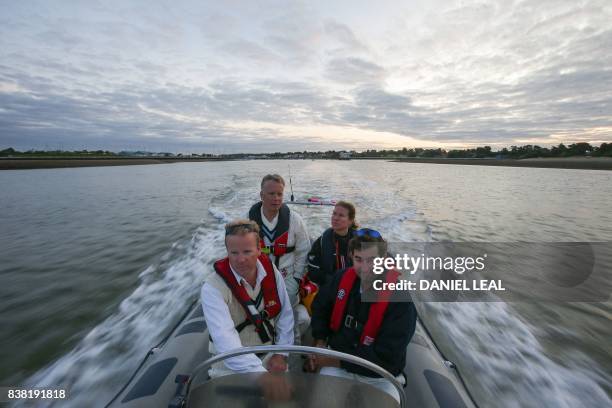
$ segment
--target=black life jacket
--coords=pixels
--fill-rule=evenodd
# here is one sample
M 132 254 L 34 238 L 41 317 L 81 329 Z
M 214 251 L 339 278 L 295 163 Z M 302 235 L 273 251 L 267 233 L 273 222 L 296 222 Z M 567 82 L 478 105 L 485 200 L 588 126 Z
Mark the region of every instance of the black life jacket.
M 343 269 L 352 266 L 352 260 L 348 255 L 348 253 L 344 254 L 339 254 L 340 249 L 338 244 L 334 238 L 334 232 L 332 228 L 329 228 L 324 231 L 321 237 L 321 265 L 320 265 L 322 276 L 329 277 L 339 269 Z M 351 227 L 348 231 L 347 241 L 353 237 L 354 231 Z M 348 241 L 347 243 L 347 253 L 348 251 Z
M 275 256 L 274 264 L 278 267 L 280 259 L 282 256 L 295 250 L 295 246 L 291 247 L 287 246 L 288 238 L 288 233 L 290 222 L 290 208 L 284 203 L 279 210 L 278 219 L 271 245 L 266 246 L 264 241 L 263 222 L 261 215 L 262 202 L 260 201 L 252 206 L 249 211 L 249 219 L 254 221 L 260 226 L 260 241 L 262 249 L 262 252 L 273 255 Z

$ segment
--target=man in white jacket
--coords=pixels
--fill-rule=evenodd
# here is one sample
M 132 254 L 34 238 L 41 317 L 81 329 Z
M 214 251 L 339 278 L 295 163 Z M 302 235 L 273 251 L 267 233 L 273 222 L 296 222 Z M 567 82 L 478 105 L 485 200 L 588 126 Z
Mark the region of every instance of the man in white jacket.
M 294 324 L 292 307 L 282 277 L 277 269 L 261 251 L 259 243 L 259 228 L 252 220 L 237 220 L 226 225 L 225 241 L 227 252 L 227 257 L 214 262 L 214 273 L 208 276 L 201 290 L 201 299 L 203 311 L 211 339 L 208 350 L 213 354 L 222 353 L 242 347 L 272 344 L 292 345 L 294 337 Z M 287 368 L 286 357 L 276 354 L 262 362 L 254 353 L 228 359 L 224 363 L 214 364 L 209 373 L 211 378 L 234 373 L 277 371 L 283 371 Z
M 309 325 L 309 317 L 304 307 L 299 307 L 299 283 L 305 273 L 307 255 L 310 249 L 310 240 L 303 220 L 298 213 L 290 209 L 283 201 L 285 182 L 279 174 L 268 174 L 262 178 L 260 195 L 261 201 L 251 207 L 248 214 L 248 218 L 256 222 L 260 228 L 260 236 L 264 245 L 262 252 L 267 253 L 271 260 L 277 267 L 284 279 L 286 288 L 290 299 L 296 313 L 296 326 L 300 326 L 300 332 Z
M 223 353 L 243 347 L 272 344 L 287 345 L 293 344 L 294 334 L 294 324 L 292 307 L 280 272 L 261 251 L 259 241 L 259 227 L 251 220 L 237 220 L 226 225 L 225 232 L 226 257 L 214 262 L 214 273 L 209 275 L 201 291 L 201 302 L 210 337 L 209 349 L 212 354 Z M 254 354 L 248 354 L 231 358 L 213 365 L 209 371 L 209 375 L 214 378 L 226 375 L 244 373 L 256 373 L 257 383 L 261 386 L 265 398 L 269 401 L 287 401 L 291 396 L 291 388 L 284 377 L 271 374 L 286 371 L 288 367 L 286 354 L 267 354 L 263 361 Z

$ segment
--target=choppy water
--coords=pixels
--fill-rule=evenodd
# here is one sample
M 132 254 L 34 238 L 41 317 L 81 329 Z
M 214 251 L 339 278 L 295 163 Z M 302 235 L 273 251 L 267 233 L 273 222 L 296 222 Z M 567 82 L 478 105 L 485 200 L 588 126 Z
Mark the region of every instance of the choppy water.
M 612 214 L 608 208 L 612 193 L 612 172 L 395 163 L 379 161 L 250 161 L 216 163 L 180 163 L 163 165 L 16 171 L 0 172 L 0 224 L 2 228 L 0 235 L 0 318 L 3 329 L 0 333 L 0 385 L 58 385 L 70 389 L 72 407 L 89 406 L 92 401 L 107 401 L 131 373 L 150 346 L 158 342 L 196 296 L 213 260 L 223 255 L 222 224 L 244 213 L 257 198 L 260 177 L 271 170 L 287 175 L 290 164 L 296 194 L 348 199 L 357 205 L 359 223 L 381 230 L 388 239 L 398 241 L 612 241 Z M 458 363 L 475 398 L 484 406 L 598 406 L 612 405 L 612 302 L 602 303 L 533 304 L 477 303 L 419 305 L 421 313 L 445 353 Z M 299 208 L 314 238 L 329 224 L 330 208 Z

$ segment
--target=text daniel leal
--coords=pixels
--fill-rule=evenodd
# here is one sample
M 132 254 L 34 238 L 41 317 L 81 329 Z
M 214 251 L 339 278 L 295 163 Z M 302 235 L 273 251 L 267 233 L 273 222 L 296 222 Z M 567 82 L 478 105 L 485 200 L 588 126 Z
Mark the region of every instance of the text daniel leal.
M 431 290 L 470 291 L 506 291 L 501 280 L 474 280 L 470 281 L 464 280 L 419 280 L 417 289 L 417 282 L 413 281 L 403 280 L 396 282 L 385 282 L 382 280 L 378 279 L 373 282 L 373 288 L 376 290 L 389 290 L 393 291 L 416 290 Z

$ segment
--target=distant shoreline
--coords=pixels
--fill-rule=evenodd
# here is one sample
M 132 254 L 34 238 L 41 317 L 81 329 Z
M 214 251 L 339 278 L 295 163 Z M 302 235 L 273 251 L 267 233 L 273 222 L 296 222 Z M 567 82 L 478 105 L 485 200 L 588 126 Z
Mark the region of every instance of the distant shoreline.
M 374 159 L 398 162 L 428 164 L 472 165 L 491 166 L 550 168 L 596 170 L 612 170 L 612 158 L 606 157 L 570 157 L 568 158 L 546 158 L 520 159 L 456 159 L 434 158 L 406 158 L 396 159 L 374 158 L 355 158 L 351 160 L 370 160 Z M 241 159 L 219 158 L 140 158 L 136 157 L 128 158 L 109 157 L 103 158 L 63 157 L 46 157 L 42 158 L 0 158 L 0 170 L 50 169 L 55 168 L 88 167 L 161 164 L 184 162 L 228 161 Z
M 515 167 L 548 168 L 567 169 L 600 170 L 612 170 L 612 158 L 608 157 L 570 157 L 566 158 L 541 158 L 519 159 L 460 159 L 428 158 L 406 158 L 391 160 L 397 162 L 432 164 L 469 165 L 492 166 Z
M 114 157 L 98 158 L 68 157 L 59 158 L 46 157 L 42 158 L 4 158 L 0 159 L 0 170 L 15 170 L 40 169 L 83 167 L 120 166 L 133 165 L 165 164 L 179 162 L 227 161 L 232 159 L 202 158 L 191 158 L 187 159 L 175 158 L 137 158 L 139 157 L 127 158 Z

